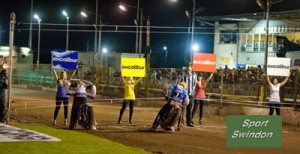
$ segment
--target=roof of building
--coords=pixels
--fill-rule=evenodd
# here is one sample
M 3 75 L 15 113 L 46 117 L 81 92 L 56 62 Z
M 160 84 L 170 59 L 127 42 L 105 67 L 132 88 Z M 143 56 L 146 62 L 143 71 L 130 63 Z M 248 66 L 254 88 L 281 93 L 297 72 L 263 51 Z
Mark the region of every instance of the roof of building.
M 237 14 L 230 15 L 214 16 L 196 16 L 196 21 L 200 22 L 207 21 L 209 22 L 218 21 L 222 23 L 232 23 L 241 22 L 254 21 L 258 21 L 264 19 L 265 19 L 265 12 L 259 12 L 255 13 Z M 291 11 L 272 12 L 269 13 L 269 20 L 283 20 L 287 21 L 300 22 L 300 10 L 289 10 Z

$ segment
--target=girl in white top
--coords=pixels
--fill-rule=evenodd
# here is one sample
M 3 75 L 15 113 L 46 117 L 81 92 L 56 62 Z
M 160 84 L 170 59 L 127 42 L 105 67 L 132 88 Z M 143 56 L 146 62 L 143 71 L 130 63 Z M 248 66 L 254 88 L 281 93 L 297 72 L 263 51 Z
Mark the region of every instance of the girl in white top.
M 278 115 L 280 115 L 280 94 L 279 96 L 280 88 L 281 86 L 285 85 L 285 84 L 288 80 L 289 76 L 288 76 L 280 83 L 278 83 L 278 81 L 276 77 L 273 78 L 271 83 L 270 78 L 271 77 L 267 76 L 267 80 L 270 87 L 270 96 L 269 100 L 270 110 L 269 115 L 273 115 L 274 109 L 275 108 L 277 116 Z

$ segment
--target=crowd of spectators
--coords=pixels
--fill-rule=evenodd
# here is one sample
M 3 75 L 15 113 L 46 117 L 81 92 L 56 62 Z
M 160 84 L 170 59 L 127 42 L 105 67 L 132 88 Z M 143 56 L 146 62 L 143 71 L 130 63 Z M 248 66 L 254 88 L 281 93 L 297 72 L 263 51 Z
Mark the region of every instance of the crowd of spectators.
M 262 80 L 265 74 L 264 70 L 262 69 L 260 65 L 257 66 L 259 67 L 249 67 L 247 68 L 241 67 L 237 69 L 236 68 L 230 69 L 227 67 L 226 66 L 223 70 L 224 74 L 224 83 L 235 84 L 256 84 L 260 82 L 263 82 L 263 80 Z M 214 75 L 213 82 L 220 82 L 221 80 L 221 69 L 218 69 L 215 73 Z
M 222 69 L 217 69 L 213 76 L 211 82 L 221 82 L 221 70 L 223 70 L 224 75 L 223 82 L 229 84 L 264 84 L 266 81 L 264 69 L 259 65 L 256 67 L 250 66 L 246 68 L 244 67 L 237 68 L 233 68 L 231 69 L 226 66 Z M 176 80 L 180 78 L 184 71 L 184 69 L 165 68 L 163 69 L 152 69 L 150 72 L 150 79 L 157 80 Z M 300 68 L 292 68 L 291 71 L 289 79 L 286 85 L 286 86 L 291 87 L 295 86 L 294 85 L 297 72 L 299 72 L 300 74 Z M 203 73 L 205 77 L 210 75 L 210 73 Z M 279 81 L 283 80 L 285 78 L 283 77 L 278 77 Z M 300 81 L 300 77 L 298 77 L 298 84 Z
M 264 70 L 259 64 L 258 67 L 250 67 L 246 68 L 242 67 L 237 69 L 233 68 L 234 69 L 225 68 L 224 71 L 224 83 L 235 84 L 263 84 L 267 81 L 265 80 L 266 75 Z M 298 71 L 300 74 L 299 68 L 294 68 L 290 70 L 290 76 L 286 86 L 291 87 L 293 87 L 295 82 L 295 79 Z M 219 68 L 214 75 L 214 82 L 220 82 L 221 78 L 221 71 Z M 277 78 L 281 81 L 285 78 L 283 77 L 279 77 Z M 300 80 L 299 81 L 300 78 L 298 78 L 298 84 Z
M 266 76 L 263 68 L 259 65 L 256 67 L 250 66 L 246 68 L 245 67 L 233 68 L 229 68 L 226 66 L 223 68 L 217 69 L 213 76 L 212 80 L 209 82 L 214 82 L 216 83 L 221 82 L 221 71 L 223 71 L 224 75 L 223 82 L 227 84 L 258 84 L 262 85 L 266 83 Z M 184 69 L 186 68 L 181 69 L 167 68 L 151 68 L 150 70 L 149 79 L 158 81 L 162 83 L 161 81 L 165 80 L 166 82 L 170 81 L 174 82 L 178 80 L 184 73 Z M 293 87 L 296 79 L 295 80 L 298 71 L 299 75 L 300 75 L 300 67 L 295 67 L 297 68 L 292 68 L 291 71 L 289 79 L 285 86 L 289 87 Z M 110 68 L 106 68 L 105 71 L 105 76 L 120 77 L 121 75 L 120 71 L 113 71 L 108 69 Z M 204 76 L 204 77 L 208 77 L 210 74 L 209 72 L 205 73 L 201 72 Z M 279 81 L 283 81 L 284 77 L 278 77 Z M 300 83 L 300 76 L 298 78 L 298 83 Z M 200 72 L 194 72 L 197 74 Z M 90 75 L 91 73 L 87 74 Z

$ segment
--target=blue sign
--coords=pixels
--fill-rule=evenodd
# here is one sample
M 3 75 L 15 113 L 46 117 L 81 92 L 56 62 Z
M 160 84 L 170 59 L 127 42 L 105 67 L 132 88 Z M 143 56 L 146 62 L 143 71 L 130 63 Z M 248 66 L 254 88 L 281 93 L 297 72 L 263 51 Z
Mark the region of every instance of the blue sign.
M 246 64 L 236 64 L 236 68 L 238 69 L 244 67 L 242 68 L 246 68 Z
M 71 70 L 75 70 L 77 68 L 78 58 L 78 51 L 64 50 L 54 49 L 56 50 L 52 51 L 52 63 L 54 66 L 54 68 L 66 69 Z

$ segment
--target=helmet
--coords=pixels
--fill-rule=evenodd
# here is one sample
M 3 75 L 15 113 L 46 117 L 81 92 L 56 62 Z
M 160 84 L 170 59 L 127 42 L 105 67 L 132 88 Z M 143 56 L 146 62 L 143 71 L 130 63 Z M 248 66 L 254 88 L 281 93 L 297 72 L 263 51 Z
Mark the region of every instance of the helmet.
M 185 82 L 180 82 L 179 85 L 183 87 L 185 90 L 186 88 L 187 87 Z

